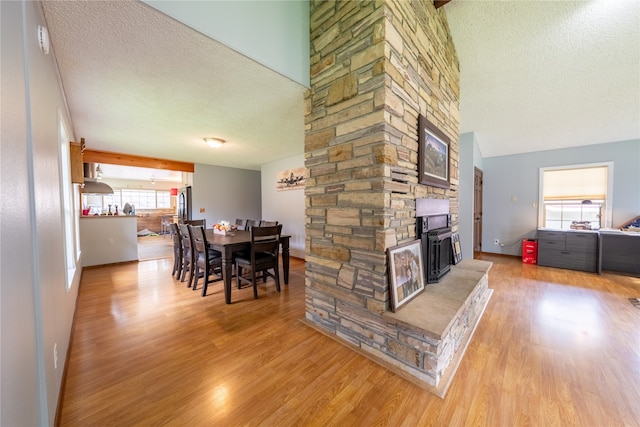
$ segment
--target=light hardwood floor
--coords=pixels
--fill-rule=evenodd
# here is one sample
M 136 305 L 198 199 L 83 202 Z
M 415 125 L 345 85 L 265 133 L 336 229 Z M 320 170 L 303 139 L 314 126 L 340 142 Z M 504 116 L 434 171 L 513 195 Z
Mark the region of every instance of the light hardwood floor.
M 608 274 L 598 275 L 522 264 L 516 257 L 481 256 L 494 262 L 488 284 L 494 291 L 445 399 L 440 399 L 298 321 L 304 316 L 304 261 L 293 259 L 290 284 L 277 294 L 271 281 L 259 287 L 259 299 L 254 301 L 251 288 L 233 289 L 232 305 L 224 305 L 221 283 L 213 285 L 205 299 L 171 277 L 172 259 L 166 259 L 87 269 L 83 272 L 59 424 L 63 426 L 461 426 L 640 426 L 640 312 L 627 299 L 640 296 L 640 278 Z

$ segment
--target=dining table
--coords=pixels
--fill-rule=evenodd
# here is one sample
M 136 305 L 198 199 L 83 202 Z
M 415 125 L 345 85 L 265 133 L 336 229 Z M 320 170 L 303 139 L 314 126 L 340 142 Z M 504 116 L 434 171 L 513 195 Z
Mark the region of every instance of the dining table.
M 208 247 L 222 253 L 222 279 L 224 283 L 224 295 L 226 304 L 231 304 L 231 290 L 233 274 L 233 264 L 234 254 L 243 251 L 249 251 L 251 248 L 251 236 L 249 231 L 241 230 L 237 230 L 229 231 L 224 234 L 214 233 L 213 229 L 206 229 L 206 236 Z M 280 235 L 280 241 L 282 260 L 282 266 L 285 286 L 289 281 L 289 263 L 290 259 L 289 248 L 290 235 Z

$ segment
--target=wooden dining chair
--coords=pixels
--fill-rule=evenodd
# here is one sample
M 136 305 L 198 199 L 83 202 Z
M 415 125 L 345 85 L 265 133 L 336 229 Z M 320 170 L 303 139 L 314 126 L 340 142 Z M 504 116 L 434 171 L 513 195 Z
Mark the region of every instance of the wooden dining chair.
M 260 226 L 262 227 L 269 226 L 274 226 L 278 225 L 278 221 L 274 221 L 263 220 L 260 222 Z
M 183 282 L 187 279 L 187 287 L 191 287 L 192 285 L 194 269 L 194 253 L 192 250 L 191 238 L 188 226 L 190 225 L 182 223 L 183 224 L 179 224 L 179 228 L 182 241 L 183 252 L 182 263 L 182 272 L 180 277 L 180 281 Z
M 198 278 L 202 277 L 204 282 L 202 292 L 202 297 L 206 296 L 208 285 L 210 281 L 210 276 L 215 275 L 216 277 L 215 281 L 222 279 L 222 256 L 220 252 L 209 248 L 204 227 L 198 226 L 188 225 L 191 237 L 192 248 L 194 253 L 194 278 L 192 286 L 193 291 L 197 289 Z
M 163 237 L 163 240 L 166 235 L 166 234 L 170 234 L 172 230 L 171 223 L 172 225 L 172 216 L 170 215 L 163 215 L 161 218 L 161 233 Z
M 236 225 L 238 230 L 246 230 L 247 228 L 247 220 L 245 219 L 238 219 L 240 218 L 236 219 L 235 224 Z
M 246 229 L 247 231 L 251 229 L 249 228 L 260 226 L 260 221 L 258 220 L 247 220 L 246 226 L 245 230 Z
M 268 276 L 275 280 L 276 290 L 280 293 L 279 264 L 279 256 L 280 238 L 282 225 L 262 227 L 252 227 L 250 231 L 251 245 L 249 257 L 239 255 L 234 259 L 237 267 L 237 275 L 238 285 L 243 282 L 249 283 L 253 286 L 254 298 L 258 299 L 257 286 L 257 279 L 261 277 L 265 283 Z M 251 273 L 249 277 L 243 277 L 243 269 L 250 269 Z M 256 276 L 259 271 L 262 276 Z
M 173 266 L 172 275 L 177 278 L 180 278 L 182 272 L 183 262 L 183 252 L 182 241 L 179 230 L 178 225 L 174 223 L 170 223 L 170 232 L 173 240 L 174 262 Z
M 199 226 L 203 226 L 206 230 L 206 219 L 199 219 L 195 220 L 185 220 L 184 223 L 188 225 Z

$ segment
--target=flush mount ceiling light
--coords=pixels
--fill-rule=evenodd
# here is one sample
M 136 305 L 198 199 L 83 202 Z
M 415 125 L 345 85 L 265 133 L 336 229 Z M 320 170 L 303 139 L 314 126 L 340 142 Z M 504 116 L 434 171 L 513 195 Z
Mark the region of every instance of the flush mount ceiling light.
M 222 146 L 225 142 L 225 140 L 218 138 L 204 138 L 204 141 L 212 148 L 218 148 Z

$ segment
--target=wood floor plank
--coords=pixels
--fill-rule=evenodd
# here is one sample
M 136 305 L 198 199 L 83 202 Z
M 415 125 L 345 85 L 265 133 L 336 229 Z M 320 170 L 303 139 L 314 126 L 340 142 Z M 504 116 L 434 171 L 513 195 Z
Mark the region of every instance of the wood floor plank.
M 152 425 L 175 426 L 353 426 L 633 426 L 640 420 L 640 312 L 627 298 L 640 297 L 640 278 L 605 273 L 600 275 L 523 264 L 517 258 L 482 254 L 483 259 L 495 262 L 489 274 L 489 287 L 495 290 L 444 399 L 438 398 L 304 324 L 304 260 L 292 259 L 290 284 L 277 293 L 271 280 L 259 286 L 259 299 L 254 300 L 252 288 L 232 289 L 232 305 L 225 305 L 221 282 L 212 284 L 205 298 L 171 277 L 171 258 L 85 269 L 81 281 L 60 417 L 60 426 L 147 426 Z

